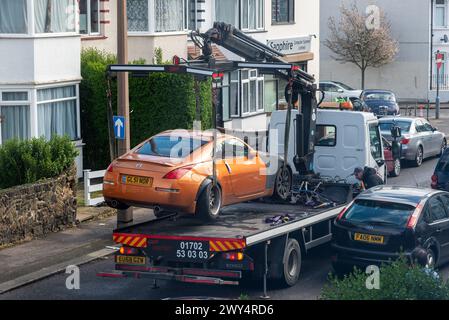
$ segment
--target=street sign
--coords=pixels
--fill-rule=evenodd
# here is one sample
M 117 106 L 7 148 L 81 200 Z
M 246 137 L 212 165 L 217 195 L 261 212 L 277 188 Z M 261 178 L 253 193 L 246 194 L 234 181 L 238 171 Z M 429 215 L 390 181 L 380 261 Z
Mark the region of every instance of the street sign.
M 442 65 L 444 56 L 443 55 L 442 53 L 437 53 L 436 56 L 436 61 L 437 69 L 440 70 Z
M 121 140 L 125 140 L 125 117 L 121 116 L 114 116 L 113 118 L 113 122 L 115 138 Z

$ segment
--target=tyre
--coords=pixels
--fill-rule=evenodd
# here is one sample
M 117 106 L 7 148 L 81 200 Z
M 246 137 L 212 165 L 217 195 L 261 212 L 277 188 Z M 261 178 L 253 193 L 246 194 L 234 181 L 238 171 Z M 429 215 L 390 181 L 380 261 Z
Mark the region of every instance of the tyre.
M 443 138 L 443 140 L 440 152 L 438 155 L 438 157 L 442 157 L 440 156 L 444 153 L 444 149 L 445 150 L 447 146 L 447 142 L 446 138 Z
M 401 160 L 399 159 L 395 159 L 393 163 L 393 167 L 394 167 L 392 171 L 390 172 L 390 176 L 393 177 L 398 177 L 400 175 L 401 169 Z
M 282 274 L 280 279 L 281 281 L 281 285 L 285 287 L 290 287 L 295 285 L 298 281 L 301 269 L 302 260 L 301 253 L 300 245 L 296 239 L 289 239 L 286 246 L 284 253 L 283 261 Z
M 413 166 L 418 167 L 420 167 L 422 165 L 424 157 L 423 147 L 421 146 L 419 146 L 416 153 L 415 158 L 412 162 Z
M 426 266 L 424 267 L 431 269 L 435 268 L 436 264 L 436 255 L 433 249 L 432 248 L 428 248 L 427 251 L 427 257 Z
M 290 194 L 292 186 L 292 176 L 288 167 L 282 166 L 281 166 L 276 175 L 273 197 L 278 200 L 285 201 L 289 199 L 287 198 L 291 195 Z
M 199 197 L 197 203 L 196 215 L 201 219 L 205 221 L 208 221 L 217 219 L 219 215 L 222 203 L 222 192 L 219 186 L 217 185 L 214 187 L 212 182 L 207 185 L 207 187 L 202 192 Z
M 105 201 L 108 206 L 114 209 L 122 210 L 126 210 L 130 208 L 130 206 L 123 203 L 119 202 L 115 200 L 108 200 L 106 201 Z

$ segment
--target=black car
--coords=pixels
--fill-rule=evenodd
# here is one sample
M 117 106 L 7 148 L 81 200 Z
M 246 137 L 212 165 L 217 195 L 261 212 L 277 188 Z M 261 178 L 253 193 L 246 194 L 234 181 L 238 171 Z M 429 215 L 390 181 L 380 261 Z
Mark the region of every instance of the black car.
M 335 221 L 334 226 L 332 246 L 334 252 L 332 259 L 334 270 L 340 274 L 350 271 L 355 266 L 363 268 L 369 265 L 380 265 L 395 259 L 402 254 L 409 258 L 413 258 L 412 253 L 419 248 L 427 251 L 427 263 L 431 268 L 449 260 L 449 193 L 441 191 L 408 187 L 380 186 L 368 190 L 359 195 L 355 200 L 342 211 Z
M 446 148 L 444 152 L 443 152 L 437 165 L 435 169 L 434 175 L 432 177 L 432 181 L 431 185 L 433 189 L 438 189 L 442 190 L 449 191 L 449 148 Z
M 397 103 L 395 95 L 393 92 L 385 90 L 364 90 L 361 95 L 361 100 L 369 107 L 370 111 L 374 113 L 378 117 L 389 115 L 394 116 L 400 114 L 400 109 Z

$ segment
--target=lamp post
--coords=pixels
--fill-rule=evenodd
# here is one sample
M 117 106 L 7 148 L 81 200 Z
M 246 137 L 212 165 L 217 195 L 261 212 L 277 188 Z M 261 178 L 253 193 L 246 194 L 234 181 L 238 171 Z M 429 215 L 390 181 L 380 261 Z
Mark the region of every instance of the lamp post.
M 437 74 L 436 72 L 437 80 L 437 84 L 436 99 L 435 114 L 435 118 L 438 119 L 439 119 L 440 115 L 440 98 L 439 94 L 440 84 L 440 72 L 443 61 L 443 54 L 441 54 L 439 50 L 437 50 L 436 54 L 436 58 Z

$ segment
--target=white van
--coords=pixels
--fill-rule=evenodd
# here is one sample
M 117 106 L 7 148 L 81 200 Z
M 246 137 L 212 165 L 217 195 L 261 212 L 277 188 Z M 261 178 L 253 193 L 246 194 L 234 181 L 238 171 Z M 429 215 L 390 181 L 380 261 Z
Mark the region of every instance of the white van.
M 327 110 L 317 109 L 317 129 L 315 135 L 315 150 L 313 160 L 313 171 L 322 176 L 344 179 L 351 175 L 356 167 L 369 167 L 376 168 L 379 174 L 385 181 L 386 177 L 385 161 L 381 136 L 377 117 L 371 113 L 333 110 Z M 277 141 L 277 154 L 284 156 L 284 141 L 286 110 L 272 112 L 270 123 L 269 136 L 270 143 L 269 148 L 276 148 L 273 142 Z M 297 110 L 292 111 L 289 141 L 288 164 L 294 174 L 297 173 L 293 161 L 296 151 L 296 120 Z M 348 179 L 348 183 L 356 181 Z

